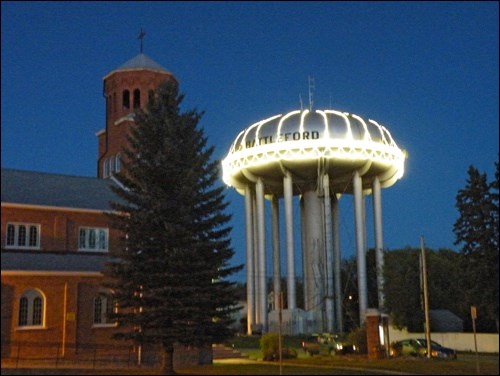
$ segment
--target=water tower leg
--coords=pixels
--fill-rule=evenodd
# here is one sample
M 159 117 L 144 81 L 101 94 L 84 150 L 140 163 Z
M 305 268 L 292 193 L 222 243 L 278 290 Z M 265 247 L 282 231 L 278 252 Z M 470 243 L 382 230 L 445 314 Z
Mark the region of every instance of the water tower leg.
M 262 325 L 262 329 L 263 333 L 267 331 L 267 295 L 266 272 L 265 241 L 265 216 L 264 205 L 265 201 L 264 194 L 264 184 L 262 179 L 258 178 L 256 185 L 257 218 L 257 226 L 258 240 L 257 244 L 258 260 L 257 271 L 259 289 L 258 294 L 260 317 L 260 322 Z
M 334 310 L 333 299 L 334 295 L 333 278 L 333 240 L 332 217 L 331 201 L 330 197 L 329 178 L 328 173 L 323 176 L 324 204 L 325 237 L 326 265 L 326 287 L 325 302 L 326 324 L 326 331 L 332 334 L 334 325 Z
M 251 186 L 247 185 L 245 189 L 245 209 L 246 231 L 246 257 L 247 279 L 247 333 L 248 335 L 252 334 L 252 327 L 255 323 L 255 318 L 254 314 L 255 306 L 255 295 L 254 286 L 255 282 L 254 275 L 254 231 L 253 226 L 254 216 L 253 209 L 254 193 Z
M 376 264 L 377 272 L 378 307 L 382 313 L 384 310 L 384 301 L 385 299 L 383 290 L 384 286 L 383 270 L 384 264 L 383 244 L 382 221 L 382 215 L 381 192 L 380 182 L 378 177 L 375 177 L 372 184 L 373 192 L 373 207 L 374 217 L 375 239 Z
M 340 333 L 343 333 L 344 329 L 343 328 L 342 298 L 341 277 L 341 262 L 340 239 L 339 212 L 339 200 L 335 194 L 332 201 L 333 230 L 334 252 L 334 276 L 335 294 L 336 326 L 335 330 Z
M 273 290 L 274 296 L 273 303 L 274 305 L 273 310 L 278 310 L 280 305 L 281 287 L 280 248 L 279 220 L 279 202 L 277 197 L 273 195 L 272 200 L 272 233 L 273 255 Z
M 293 205 L 293 200 L 292 177 L 289 173 L 284 178 L 284 193 L 285 215 L 286 248 L 287 256 L 287 297 L 288 309 L 292 310 L 296 308 L 296 295 L 295 272 L 294 246 Z
M 367 307 L 367 284 L 366 269 L 365 246 L 364 221 L 363 220 L 363 201 L 362 182 L 361 177 L 358 171 L 355 171 L 353 178 L 354 201 L 355 211 L 356 244 L 357 252 L 357 263 L 358 285 L 359 315 L 361 325 L 365 320 L 365 314 Z

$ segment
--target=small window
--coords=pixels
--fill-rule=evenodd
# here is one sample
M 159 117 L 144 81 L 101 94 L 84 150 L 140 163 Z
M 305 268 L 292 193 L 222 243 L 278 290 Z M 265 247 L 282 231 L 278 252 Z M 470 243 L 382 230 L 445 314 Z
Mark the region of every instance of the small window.
M 111 293 L 106 293 L 100 292 L 94 300 L 93 311 L 93 324 L 96 326 L 101 326 L 116 325 L 116 322 L 112 318 L 112 314 L 117 312 L 117 306 L 116 302 Z
M 29 229 L 29 247 L 37 247 L 38 245 L 38 230 L 37 226 L 30 226 Z
M 109 160 L 109 174 L 110 176 L 114 174 L 115 170 L 115 159 L 112 155 Z
M 121 171 L 121 157 L 120 153 L 118 153 L 115 158 L 115 170 L 117 173 Z
M 108 251 L 108 229 L 104 228 L 95 228 L 81 227 L 79 230 L 79 250 L 90 251 Z
M 130 109 L 130 92 L 128 90 L 124 90 L 122 95 L 123 99 L 123 109 Z
M 104 159 L 103 164 L 103 171 L 102 175 L 104 179 L 105 178 L 109 176 L 109 171 L 108 160 L 106 159 Z
M 21 296 L 19 300 L 18 327 L 37 327 L 43 326 L 44 320 L 44 298 L 42 294 L 38 291 L 34 289 L 31 289 L 24 292 Z
M 139 108 L 140 106 L 140 91 L 139 89 L 135 89 L 133 93 L 133 101 L 134 109 Z
M 6 248 L 17 248 L 40 249 L 40 225 L 38 224 L 12 223 L 8 223 L 7 225 Z

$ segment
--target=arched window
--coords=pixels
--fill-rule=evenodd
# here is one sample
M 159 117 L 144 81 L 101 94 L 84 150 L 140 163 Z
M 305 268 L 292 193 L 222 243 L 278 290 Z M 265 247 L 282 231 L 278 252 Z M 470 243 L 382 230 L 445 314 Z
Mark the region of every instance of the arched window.
M 7 225 L 6 248 L 25 248 L 40 249 L 40 224 L 20 223 L 8 223 Z
M 110 176 L 114 174 L 115 170 L 115 159 L 112 155 L 109 159 L 109 174 Z
M 124 90 L 123 93 L 123 108 L 125 109 L 129 109 L 130 107 L 130 94 L 129 90 Z
M 121 170 L 121 157 L 120 153 L 118 153 L 115 158 L 115 170 L 118 174 Z
M 21 296 L 19 300 L 18 327 L 36 326 L 43 326 L 44 322 L 44 303 L 45 299 L 40 291 L 33 289 L 29 289 L 24 292 Z
M 103 178 L 104 178 L 108 177 L 109 173 L 108 160 L 106 159 L 104 159 L 103 164 L 103 172 L 102 174 Z
M 93 322 L 94 326 L 105 326 L 116 325 L 116 322 L 112 318 L 112 314 L 117 312 L 117 305 L 113 296 L 111 292 L 100 291 L 98 295 L 94 298 L 93 311 Z
M 140 106 L 140 91 L 139 89 L 135 89 L 133 93 L 133 104 L 134 108 L 139 108 Z

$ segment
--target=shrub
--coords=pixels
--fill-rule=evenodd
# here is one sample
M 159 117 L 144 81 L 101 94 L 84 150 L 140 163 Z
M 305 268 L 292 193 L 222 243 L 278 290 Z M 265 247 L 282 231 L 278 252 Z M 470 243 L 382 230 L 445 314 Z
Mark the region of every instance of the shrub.
M 354 345 L 358 348 L 360 353 L 366 354 L 367 352 L 367 345 L 366 328 L 364 325 L 360 328 L 357 328 L 352 331 L 347 335 L 346 339 L 346 343 Z
M 262 336 L 260 340 L 260 348 L 263 354 L 263 360 L 279 360 L 279 335 L 276 333 L 267 333 Z M 282 342 L 282 352 L 281 350 L 282 359 L 293 358 L 297 358 L 297 352 L 293 349 L 288 347 L 284 347 Z

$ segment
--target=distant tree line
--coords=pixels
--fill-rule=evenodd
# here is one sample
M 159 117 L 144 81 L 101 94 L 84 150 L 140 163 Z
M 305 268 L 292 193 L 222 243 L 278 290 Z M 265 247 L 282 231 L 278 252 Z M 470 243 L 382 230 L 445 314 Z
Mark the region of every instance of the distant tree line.
M 477 306 L 476 330 L 480 332 L 498 332 L 499 298 L 499 198 L 498 194 L 499 180 L 498 162 L 495 162 L 496 170 L 493 181 L 488 181 L 486 173 L 481 173 L 473 166 L 469 167 L 466 186 L 456 194 L 456 205 L 459 215 L 454 225 L 455 244 L 462 246 L 458 252 L 447 249 L 432 250 L 426 249 L 429 302 L 430 309 L 446 309 L 454 313 L 464 321 L 464 331 L 472 331 L 471 306 Z M 385 307 L 395 325 L 406 328 L 410 331 L 423 331 L 424 318 L 419 260 L 421 249 L 405 248 L 385 252 L 384 261 L 384 280 Z M 344 306 L 347 324 L 355 326 L 358 321 L 356 259 L 345 260 L 342 267 L 345 290 L 344 297 Z M 367 253 L 368 303 L 370 307 L 378 307 L 375 255 L 374 249 L 370 249 Z
M 456 200 L 456 206 L 459 212 L 459 217 L 455 223 L 453 228 L 456 238 L 455 244 L 460 245 L 462 279 L 462 291 L 464 295 L 458 298 L 463 299 L 464 304 L 477 306 L 479 328 L 486 331 L 498 331 L 499 323 L 498 319 L 499 311 L 499 179 L 499 165 L 497 160 L 495 175 L 492 181 L 488 181 L 486 173 L 481 173 L 473 166 L 469 166 L 466 186 L 457 193 Z

